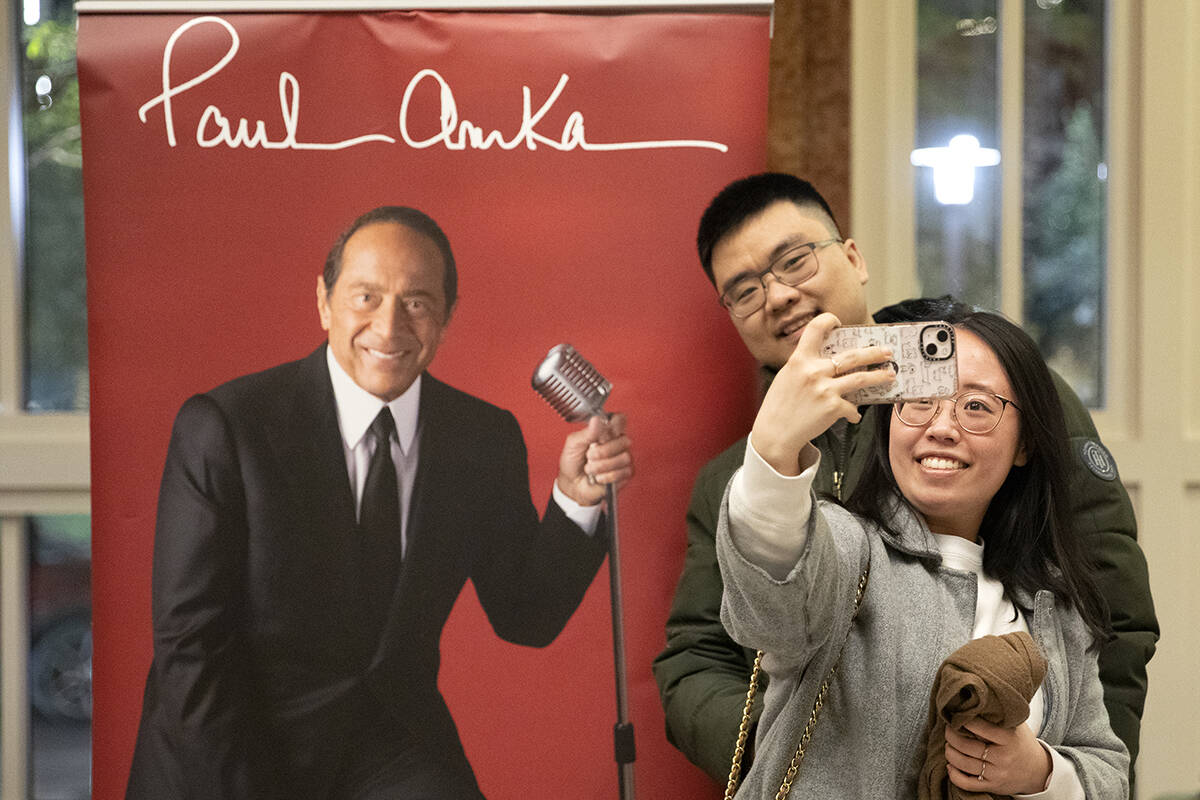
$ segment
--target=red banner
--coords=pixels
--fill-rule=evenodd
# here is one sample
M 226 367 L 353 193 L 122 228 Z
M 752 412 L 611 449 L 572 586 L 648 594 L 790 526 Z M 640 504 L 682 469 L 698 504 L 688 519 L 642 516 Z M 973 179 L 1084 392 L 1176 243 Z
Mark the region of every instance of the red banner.
M 607 409 L 627 411 L 639 474 L 621 494 L 621 541 L 631 716 L 637 735 L 637 791 L 647 798 L 720 796 L 713 784 L 667 743 L 650 663 L 663 644 L 663 625 L 684 551 L 684 510 L 699 466 L 744 431 L 753 402 L 753 368 L 698 266 L 693 239 L 702 208 L 723 184 L 764 166 L 768 18 L 741 14 L 640 13 L 627 15 L 391 12 L 366 14 L 82 15 L 78 51 L 83 125 L 91 388 L 95 663 L 94 798 L 109 800 L 123 796 L 151 650 L 150 570 L 157 488 L 173 416 L 185 398 L 241 374 L 302 357 L 322 341 L 313 288 L 336 235 L 358 214 L 385 203 L 419 207 L 445 228 L 459 261 L 460 299 L 431 373 L 450 384 L 513 411 L 528 442 L 534 502 L 545 504 L 567 426 L 530 388 L 530 375 L 552 345 L 569 341 L 615 385 Z M 463 592 L 442 638 L 441 684 L 484 793 L 493 798 L 612 798 L 618 789 L 611 730 L 616 718 L 607 575 L 602 571 L 564 632 L 545 650 L 514 647 L 493 635 L 472 591 Z

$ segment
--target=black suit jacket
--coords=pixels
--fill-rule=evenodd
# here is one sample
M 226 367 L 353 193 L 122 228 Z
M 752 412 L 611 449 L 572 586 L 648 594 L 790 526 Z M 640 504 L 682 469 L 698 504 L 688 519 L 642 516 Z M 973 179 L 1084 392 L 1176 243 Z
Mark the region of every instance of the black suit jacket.
M 462 759 L 457 731 L 437 687 L 440 633 L 465 580 L 471 579 L 494 631 L 508 641 L 542 647 L 554 639 L 576 608 L 607 552 L 603 535 L 587 536 L 551 501 L 541 522 L 530 500 L 524 441 L 513 415 L 424 375 L 419 414 L 420 451 L 409 521 L 408 547 L 382 633 L 362 631 L 356 604 L 355 503 L 345 464 L 324 345 L 307 358 L 238 379 L 186 401 L 175 420 L 161 485 L 154 548 L 153 589 L 154 649 L 127 796 L 131 800 L 327 797 L 350 733 L 368 708 L 381 709 L 387 724 L 414 726 L 433 754 Z

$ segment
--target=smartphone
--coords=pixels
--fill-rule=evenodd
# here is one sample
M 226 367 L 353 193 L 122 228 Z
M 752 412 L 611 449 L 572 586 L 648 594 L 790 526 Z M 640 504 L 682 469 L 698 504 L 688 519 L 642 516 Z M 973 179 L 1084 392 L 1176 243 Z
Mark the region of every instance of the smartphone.
M 859 368 L 853 371 L 884 368 L 890 363 L 895 369 L 897 380 L 890 385 L 867 387 L 846 397 L 857 405 L 891 403 L 903 400 L 946 397 L 956 393 L 958 380 L 954 328 L 948 323 L 939 321 L 841 327 L 833 330 L 825 340 L 822 355 L 829 356 L 852 349 L 876 345 L 887 346 L 893 353 L 893 360 Z

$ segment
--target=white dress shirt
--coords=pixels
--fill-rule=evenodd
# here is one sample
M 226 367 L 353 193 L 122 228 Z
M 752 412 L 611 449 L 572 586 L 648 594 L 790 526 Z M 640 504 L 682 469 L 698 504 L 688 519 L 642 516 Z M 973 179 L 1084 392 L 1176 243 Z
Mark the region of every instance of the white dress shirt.
M 356 519 L 359 512 L 369 464 L 375 448 L 375 438 L 366 434 L 385 403 L 359 386 L 338 363 L 330 348 L 326 348 L 327 355 L 347 471 L 355 497 Z M 395 434 L 390 438 L 391 454 L 397 478 L 401 527 L 401 553 L 407 550 L 407 522 L 418 460 L 419 440 L 417 433 L 421 376 L 418 376 L 411 386 L 400 396 L 387 403 L 395 421 Z
M 395 435 L 390 439 L 392 460 L 396 470 L 400 505 L 402 555 L 407 551 L 407 522 L 419 455 L 418 421 L 422 378 L 418 376 L 403 394 L 387 403 L 360 387 L 339 364 L 331 349 L 327 347 L 326 351 L 347 471 L 355 498 L 356 516 L 359 512 L 368 468 L 375 446 L 374 438 L 366 434 L 384 404 L 390 408 L 395 422 Z M 553 489 L 553 499 L 569 518 L 588 534 L 594 533 L 600 514 L 601 505 L 581 506 L 561 491 L 555 482 Z

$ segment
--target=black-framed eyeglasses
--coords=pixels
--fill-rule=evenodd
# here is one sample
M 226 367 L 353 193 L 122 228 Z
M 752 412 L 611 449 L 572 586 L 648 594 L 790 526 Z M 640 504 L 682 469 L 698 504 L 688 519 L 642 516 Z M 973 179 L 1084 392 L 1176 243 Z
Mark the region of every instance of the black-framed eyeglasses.
M 843 243 L 843 239 L 834 238 L 791 246 L 771 262 L 767 268 L 756 274 L 745 276 L 724 291 L 720 297 L 721 304 L 734 316 L 741 319 L 751 316 L 765 305 L 767 293 L 764 278 L 769 273 L 782 283 L 789 286 L 797 286 L 809 280 L 818 273 L 819 265 L 816 250 L 836 243 Z
M 1010 405 L 1020 412 L 1019 407 L 1010 399 L 994 393 L 981 391 L 970 391 L 947 398 L 905 401 L 895 404 L 896 417 L 905 425 L 918 427 L 930 424 L 941 410 L 943 400 L 953 401 L 951 413 L 955 422 L 966 432 L 979 435 L 990 433 L 997 427 L 1003 417 L 1005 408 Z

